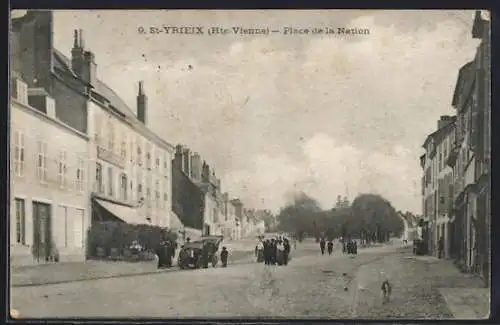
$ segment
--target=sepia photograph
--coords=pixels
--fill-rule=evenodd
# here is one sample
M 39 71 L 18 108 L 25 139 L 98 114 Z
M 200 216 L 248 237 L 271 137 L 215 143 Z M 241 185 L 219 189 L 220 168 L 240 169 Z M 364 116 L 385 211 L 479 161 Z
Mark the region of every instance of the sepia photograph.
M 10 315 L 12 319 L 276 319 L 431 319 L 485 319 L 490 317 L 491 265 L 491 61 L 490 12 L 485 10 L 11 10 L 10 15 L 10 96 L 9 243 Z

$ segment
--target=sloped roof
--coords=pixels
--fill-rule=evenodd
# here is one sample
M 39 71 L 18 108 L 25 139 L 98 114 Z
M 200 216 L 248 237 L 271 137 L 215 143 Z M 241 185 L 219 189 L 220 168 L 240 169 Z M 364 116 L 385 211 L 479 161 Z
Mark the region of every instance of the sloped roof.
M 437 130 L 432 133 L 428 135 L 423 145 L 423 148 L 426 148 L 428 143 L 431 139 L 436 139 L 441 135 L 446 133 L 455 122 L 456 120 L 456 116 L 452 116 L 452 117 L 447 123 Z
M 150 140 L 155 142 L 159 145 L 167 148 L 173 151 L 175 147 L 161 138 L 153 132 L 139 120 L 133 111 L 123 100 L 118 94 L 103 82 L 98 79 L 94 87 L 94 92 L 108 100 L 113 107 L 126 117 L 126 120 L 137 130 Z M 71 68 L 71 60 L 58 50 L 53 49 L 54 67 L 64 71 L 70 74 L 75 78 L 80 79 Z
M 475 66 L 474 61 L 470 61 L 464 65 L 459 69 L 457 80 L 454 91 L 452 101 L 452 106 L 456 108 L 459 112 L 463 107 L 456 107 L 460 105 L 459 100 L 460 96 L 458 95 L 461 93 L 462 89 L 466 90 L 470 88 L 473 83 L 475 79 Z

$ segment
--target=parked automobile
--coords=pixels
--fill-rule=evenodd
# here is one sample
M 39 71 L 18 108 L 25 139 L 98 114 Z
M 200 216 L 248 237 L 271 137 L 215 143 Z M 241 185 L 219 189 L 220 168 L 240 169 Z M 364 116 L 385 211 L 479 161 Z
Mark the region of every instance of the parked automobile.
M 178 259 L 178 266 L 182 269 L 192 268 L 193 269 L 202 268 L 204 263 L 203 256 L 203 250 L 205 246 L 208 251 L 208 260 L 214 268 L 218 262 L 218 258 L 217 254 L 219 246 L 222 241 L 223 237 L 221 236 L 206 236 L 202 237 L 200 241 L 189 242 L 184 245 L 181 249 Z

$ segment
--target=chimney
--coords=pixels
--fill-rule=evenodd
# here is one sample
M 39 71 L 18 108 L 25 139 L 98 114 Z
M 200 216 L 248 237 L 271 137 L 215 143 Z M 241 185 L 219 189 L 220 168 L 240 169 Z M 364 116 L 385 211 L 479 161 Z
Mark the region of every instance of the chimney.
M 95 62 L 95 58 L 94 54 L 90 51 L 85 51 L 83 32 L 81 29 L 77 30 L 75 28 L 74 32 L 73 43 L 73 47 L 71 52 L 72 56 L 71 61 L 72 66 L 72 70 L 83 80 L 93 86 L 97 85 L 96 84 L 97 78 L 97 66 Z
M 173 161 L 173 167 L 174 167 L 178 170 L 182 170 L 182 149 L 183 149 L 182 145 L 178 144 L 175 149 L 175 153 Z
M 449 124 L 449 123 L 452 119 L 452 117 L 447 115 L 440 116 L 440 119 L 438 121 L 437 126 L 438 130 L 445 126 L 445 125 Z
M 41 87 L 46 89 L 50 94 L 52 90 L 53 52 L 53 15 L 52 11 L 46 10 L 28 10 L 24 16 L 16 18 L 12 16 L 11 23 L 11 39 L 10 48 L 11 70 L 17 71 L 29 88 L 36 88 Z
M 184 148 L 182 154 L 183 166 L 183 170 L 186 175 L 189 176 L 191 175 L 190 156 L 190 151 L 188 148 Z
M 147 97 L 144 92 L 143 85 L 143 81 L 139 81 L 139 86 L 137 98 L 137 116 L 140 122 L 141 122 L 145 125 L 147 125 Z
M 210 182 L 210 169 L 208 164 L 204 161 L 202 167 L 202 177 L 201 181 L 206 183 Z
M 201 182 L 202 174 L 202 164 L 200 155 L 196 152 L 191 156 L 191 177 L 194 181 L 199 182 Z

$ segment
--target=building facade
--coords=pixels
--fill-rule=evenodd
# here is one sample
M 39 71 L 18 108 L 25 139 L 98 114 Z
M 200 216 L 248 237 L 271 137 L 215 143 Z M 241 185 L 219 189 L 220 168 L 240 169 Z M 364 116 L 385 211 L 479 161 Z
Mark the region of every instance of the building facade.
M 454 174 L 453 190 L 454 194 L 454 221 L 456 244 L 453 250 L 453 255 L 464 270 L 482 275 L 485 279 L 485 283 L 489 285 L 491 252 L 490 243 L 490 226 L 491 214 L 490 210 L 491 178 L 490 174 L 491 166 L 491 94 L 490 73 L 491 69 L 490 58 L 491 51 L 490 38 L 490 23 L 478 10 L 474 20 L 472 36 L 481 40 L 474 60 L 466 64 L 460 69 L 452 102 L 457 112 L 456 142 L 447 163 L 453 168 Z
M 446 163 L 446 158 L 454 144 L 455 117 L 447 116 L 441 116 L 437 124 L 437 130 L 428 136 L 423 146 L 426 151 L 422 158 L 424 171 L 423 185 L 424 215 L 424 220 L 428 221 L 429 240 L 428 245 L 429 250 L 432 254 L 437 256 L 439 253 L 439 241 L 442 237 L 444 243 L 443 252 L 443 258 L 449 257 L 449 252 L 451 237 L 449 224 L 450 220 L 451 185 L 453 181 L 453 171 Z
M 38 202 L 46 205 L 31 206 L 31 194 L 22 195 L 22 180 L 13 180 L 14 190 L 20 192 L 19 196 L 26 196 L 25 202 L 17 201 L 18 209 L 16 227 L 27 230 L 21 242 L 51 241 L 59 253 L 36 253 L 47 259 L 56 259 L 53 255 L 61 255 L 57 260 L 84 258 L 87 230 L 93 221 L 118 220 L 125 222 L 150 224 L 166 227 L 170 226 L 171 212 L 173 146 L 160 138 L 149 129 L 147 123 L 147 98 L 142 83 L 139 84 L 136 112 L 129 108 L 119 96 L 97 77 L 97 66 L 94 54 L 85 48 L 82 30 L 73 31 L 74 42 L 70 59 L 52 46 L 53 19 L 51 11 L 28 11 L 26 15 L 12 20 L 11 47 L 11 57 L 12 71 L 18 72 L 13 80 L 12 96 L 21 104 L 11 108 L 19 121 L 26 119 L 32 135 L 40 133 L 39 138 L 44 141 L 36 150 L 42 150 L 38 168 L 48 175 L 44 195 L 36 195 Z M 66 182 L 76 182 L 69 176 L 60 176 L 67 173 L 77 173 L 83 180 L 78 182 L 79 190 L 76 194 Z M 52 192 L 52 175 L 53 161 L 58 161 L 56 178 L 65 183 Z M 33 213 L 31 209 L 44 217 L 37 217 L 34 223 L 22 216 Z M 78 222 L 78 232 L 66 215 L 83 220 Z M 37 223 L 50 223 L 50 231 L 36 228 Z M 14 138 L 23 139 L 24 130 L 22 126 Z M 67 227 L 73 227 L 72 234 L 61 235 Z M 25 255 L 26 249 L 20 248 L 14 251 Z M 33 107 L 38 115 L 20 113 L 29 112 Z M 71 135 L 61 136 L 61 124 L 66 133 Z M 13 117 L 12 123 L 21 126 Z M 22 86 L 24 81 L 27 87 Z
M 12 265 L 22 265 L 47 262 L 84 260 L 86 232 L 90 224 L 90 212 L 88 202 L 89 185 L 88 180 L 89 163 L 88 154 L 88 136 L 57 119 L 55 113 L 57 104 L 43 88 L 28 88 L 27 84 L 17 75 L 12 75 L 11 107 L 10 181 L 11 187 L 10 224 L 10 256 Z
M 176 146 L 175 155 L 173 163 L 174 176 L 173 201 L 174 210 L 185 225 L 192 225 L 189 227 L 195 227 L 204 235 L 221 235 L 230 240 L 240 238 L 239 221 L 236 217 L 236 208 L 230 199 L 228 193 L 223 193 L 221 181 L 216 175 L 215 171 L 203 160 L 197 152 L 192 153 L 190 149 L 180 144 Z M 180 192 L 184 188 L 191 188 L 192 195 L 188 197 Z

